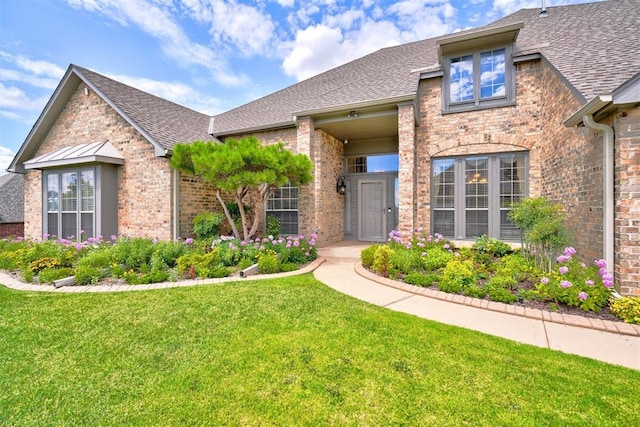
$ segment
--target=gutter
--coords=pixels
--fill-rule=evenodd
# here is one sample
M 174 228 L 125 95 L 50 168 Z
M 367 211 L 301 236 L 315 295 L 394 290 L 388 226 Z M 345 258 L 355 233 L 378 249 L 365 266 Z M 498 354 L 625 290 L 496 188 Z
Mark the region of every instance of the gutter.
M 178 188 L 179 183 L 178 176 L 179 172 L 175 169 L 172 170 L 173 188 L 173 239 L 174 241 L 178 240 L 179 236 L 178 237 L 179 231 L 179 211 Z
M 595 122 L 591 113 L 582 115 L 582 121 L 587 128 L 603 133 L 604 142 L 603 146 L 604 156 L 603 163 L 604 182 L 603 191 L 604 201 L 603 218 L 604 250 L 604 258 L 610 271 L 613 272 L 614 268 L 614 134 L 612 128 L 607 125 Z

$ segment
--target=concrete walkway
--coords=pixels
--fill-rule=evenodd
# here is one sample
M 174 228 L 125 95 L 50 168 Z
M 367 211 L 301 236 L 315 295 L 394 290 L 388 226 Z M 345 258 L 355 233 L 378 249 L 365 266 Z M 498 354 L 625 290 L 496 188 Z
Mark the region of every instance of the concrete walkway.
M 327 260 L 314 271 L 315 278 L 336 290 L 367 302 L 427 319 L 478 331 L 518 342 L 561 351 L 635 369 L 640 370 L 640 326 L 616 322 L 605 322 L 580 316 L 570 316 L 539 310 L 526 309 L 518 306 L 492 302 L 425 289 L 378 277 L 363 269 L 359 262 L 358 253 L 366 246 L 343 244 L 320 249 L 320 255 Z

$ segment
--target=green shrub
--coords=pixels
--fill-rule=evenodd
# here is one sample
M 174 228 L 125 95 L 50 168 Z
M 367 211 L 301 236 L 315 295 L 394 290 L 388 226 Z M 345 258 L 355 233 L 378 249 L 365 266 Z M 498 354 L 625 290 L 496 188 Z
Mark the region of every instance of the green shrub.
M 399 249 L 394 251 L 391 257 L 391 264 L 393 269 L 398 271 L 404 274 L 408 274 L 418 269 L 422 268 L 422 262 L 421 253 L 414 250 L 409 250 Z
M 279 268 L 281 272 L 284 272 L 295 271 L 299 269 L 299 265 L 295 263 L 281 263 Z
M 100 269 L 94 267 L 84 266 L 80 266 L 75 270 L 75 274 L 74 276 L 76 284 L 80 285 L 97 284 L 100 280 L 102 278 L 102 274 Z
M 515 253 L 513 254 L 507 255 L 497 261 L 492 267 L 498 275 L 513 277 L 518 282 L 526 280 L 530 280 L 534 281 L 542 273 L 535 265 L 532 259 L 527 259 L 520 253 Z
M 509 304 L 517 301 L 517 296 L 513 295 L 509 290 L 503 287 L 496 285 L 488 285 L 487 287 L 488 291 L 489 299 L 493 301 L 506 303 Z
M 393 267 L 391 261 L 394 252 L 395 251 L 388 246 L 380 246 L 376 251 L 374 257 L 374 261 L 372 265 L 372 269 L 378 274 L 384 277 L 388 277 Z
M 444 267 L 451 261 L 455 258 L 455 255 L 447 250 L 437 246 L 429 250 L 423 260 L 423 265 L 426 270 L 429 271 L 437 270 Z
M 611 298 L 610 305 L 611 312 L 617 317 L 627 323 L 640 324 L 640 298 L 638 297 L 626 296 L 616 299 Z
M 278 218 L 273 215 L 269 214 L 266 220 L 266 228 L 265 233 L 267 236 L 271 236 L 276 239 L 280 234 L 281 230 L 281 222 Z
M 35 274 L 37 274 L 44 269 L 55 268 L 60 266 L 60 262 L 58 258 L 46 257 L 45 258 L 41 258 L 34 261 L 29 264 L 29 269 Z
M 467 287 L 475 283 L 475 275 L 472 261 L 462 261 L 455 259 L 447 264 L 442 273 L 438 286 L 442 291 L 452 293 L 460 293 L 464 287 Z
M 51 267 L 43 269 L 39 274 L 38 279 L 39 283 L 43 284 L 48 283 L 52 283 L 57 280 L 75 275 L 74 274 L 74 269 L 67 267 L 58 268 L 60 267 Z
M 98 249 L 90 252 L 78 261 L 78 266 L 90 267 L 97 268 L 105 268 L 109 267 L 112 263 L 112 258 L 110 249 Z
M 121 238 L 116 241 L 112 248 L 113 258 L 113 262 L 126 265 L 129 269 L 140 270 L 143 265 L 149 265 L 152 256 L 155 250 L 155 244 L 151 239 L 141 238 Z
M 404 279 L 405 283 L 411 284 L 417 286 L 426 287 L 430 286 L 435 282 L 434 278 L 432 274 L 425 274 L 418 272 L 411 272 Z
M 512 251 L 511 247 L 507 244 L 495 238 L 491 238 L 486 235 L 481 235 L 483 236 L 478 237 L 472 247 L 475 251 L 488 254 L 493 257 L 502 257 L 511 252 Z
M 226 277 L 230 275 L 230 273 L 229 269 L 221 265 L 220 265 L 213 267 L 209 272 L 207 276 L 207 277 L 212 278 L 219 278 Z
M 362 264 L 364 268 L 369 268 L 373 265 L 375 254 L 375 253 L 380 246 L 381 245 L 374 244 L 362 250 L 360 255 Z
M 194 272 L 200 277 L 207 277 L 206 274 L 200 275 L 196 273 L 199 270 L 205 269 L 209 270 L 216 266 L 220 263 L 219 253 L 220 254 L 219 248 L 215 248 L 210 252 L 206 254 L 188 253 L 179 257 L 176 262 L 177 273 L 182 276 L 190 272 Z
M 511 290 L 516 288 L 518 284 L 517 280 L 512 276 L 507 275 L 503 274 L 497 274 L 490 278 L 486 286 L 491 287 L 502 288 Z
M 223 213 L 209 212 L 204 212 L 195 216 L 192 222 L 193 232 L 198 239 L 212 239 L 216 236 L 220 235 L 220 229 L 226 217 Z
M 463 294 L 471 297 L 478 298 L 483 298 L 486 296 L 487 292 L 487 288 L 483 286 L 478 286 L 476 283 L 465 286 L 463 289 Z
M 34 274 L 29 268 L 22 268 L 20 271 L 20 277 L 21 275 L 23 281 L 27 283 L 31 283 L 33 282 Z
M 258 256 L 258 269 L 259 273 L 264 274 L 271 274 L 276 273 L 280 271 L 279 262 L 277 255 L 274 251 L 267 250 Z
M 250 258 L 242 258 L 238 264 L 238 268 L 239 270 L 243 270 L 247 268 L 252 266 L 254 264 L 254 260 Z M 296 267 L 297 269 L 297 264 Z

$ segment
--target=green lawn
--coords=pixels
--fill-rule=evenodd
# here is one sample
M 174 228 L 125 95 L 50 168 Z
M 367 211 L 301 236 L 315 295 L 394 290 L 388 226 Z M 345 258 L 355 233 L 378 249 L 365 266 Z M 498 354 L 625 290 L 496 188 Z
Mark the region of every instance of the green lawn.
M 413 317 L 361 302 L 331 290 L 308 275 L 291 278 L 139 292 L 100 294 L 75 294 L 23 293 L 0 287 L 0 424 L 5 425 L 357 425 L 533 425 L 640 425 L 640 372 L 521 344 Z

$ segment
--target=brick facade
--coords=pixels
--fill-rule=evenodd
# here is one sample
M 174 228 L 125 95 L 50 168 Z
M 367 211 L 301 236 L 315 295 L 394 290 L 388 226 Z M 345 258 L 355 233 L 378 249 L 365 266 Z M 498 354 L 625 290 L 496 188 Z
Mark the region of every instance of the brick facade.
M 100 97 L 90 90 L 85 94 L 85 85 L 81 83 L 49 131 L 34 157 L 65 147 L 96 141 L 109 141 L 125 159 L 125 164 L 118 167 L 118 233 L 125 235 L 154 237 L 160 239 L 172 239 L 172 187 L 171 172 L 166 158 L 156 157 L 154 153 L 154 147 Z M 35 170 L 27 172 L 25 180 L 25 193 L 31 196 L 25 198 L 25 237 L 38 239 L 42 237 L 42 172 Z
M 24 236 L 24 223 L 0 223 L 0 239 L 21 237 Z

